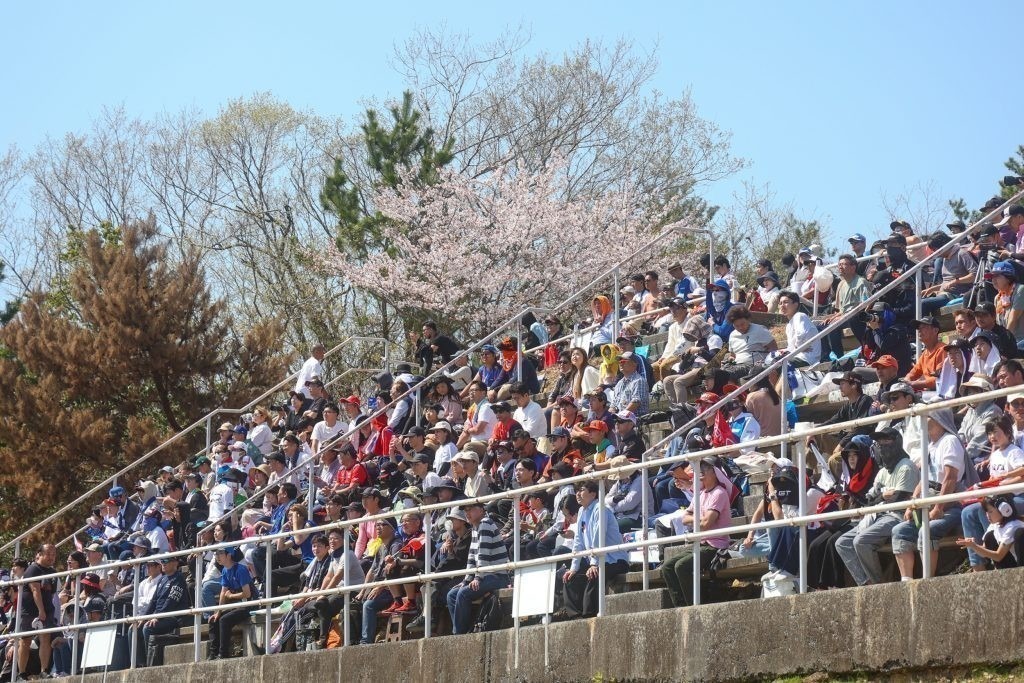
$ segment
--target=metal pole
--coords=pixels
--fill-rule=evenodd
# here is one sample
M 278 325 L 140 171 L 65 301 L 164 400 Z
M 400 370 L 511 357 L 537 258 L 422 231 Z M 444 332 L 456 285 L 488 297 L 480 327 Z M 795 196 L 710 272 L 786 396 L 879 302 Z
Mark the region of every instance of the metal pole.
M 513 507 L 513 560 L 517 565 L 520 561 L 521 522 L 520 499 L 518 494 L 513 493 L 513 497 L 512 501 Z M 520 643 L 519 639 L 520 633 L 520 620 L 517 615 L 513 615 L 514 619 L 514 669 L 518 670 L 519 666 Z
M 209 453 L 211 448 L 212 440 L 212 413 L 207 415 L 205 427 L 206 427 L 206 444 L 205 453 Z
M 351 594 L 347 589 L 350 579 L 345 558 L 345 554 L 349 552 L 351 527 L 345 525 L 344 529 L 342 553 L 342 561 L 343 573 L 342 586 L 344 591 L 343 626 L 343 636 L 344 646 L 347 647 L 351 645 L 351 621 L 350 617 L 351 601 Z
M 202 587 L 204 571 L 203 565 L 204 563 L 203 553 L 199 552 L 196 557 L 195 593 L 194 600 L 195 607 L 202 607 Z M 198 611 L 193 618 L 193 649 L 194 663 L 200 662 L 202 614 Z
M 920 532 L 921 544 L 922 578 L 929 578 L 933 569 L 931 565 L 931 536 L 929 519 L 930 505 L 925 505 L 920 509 L 921 521 L 921 527 Z M 921 490 L 922 498 L 930 497 L 929 441 L 928 432 L 927 416 L 922 414 L 919 418 L 920 422 L 921 436 Z
M 265 598 L 271 599 L 273 592 L 272 562 L 274 553 L 272 545 L 275 542 L 268 539 L 266 542 L 267 551 L 265 561 L 265 575 L 264 580 Z M 265 623 L 264 644 L 264 653 L 269 654 L 272 635 L 272 603 L 268 602 L 266 606 L 264 619 Z
M 22 642 L 20 638 L 13 639 L 13 656 L 10 679 L 11 683 L 15 683 L 19 675 L 19 659 Z M 19 633 L 22 631 L 21 626 L 22 622 L 21 618 L 22 614 L 21 606 L 25 604 L 23 601 L 24 597 L 24 584 L 18 585 L 18 600 L 15 619 L 15 633 Z M 78 598 L 76 594 L 76 603 Z
M 788 434 L 789 430 L 787 408 L 787 397 L 789 392 L 788 381 L 788 362 L 783 360 L 780 370 L 779 388 L 780 432 L 781 437 Z M 787 458 L 788 448 L 788 441 L 783 441 L 779 444 L 780 452 L 780 457 Z
M 385 373 L 390 373 L 390 344 L 389 340 L 385 339 L 384 342 L 384 348 L 383 369 Z
M 307 490 L 307 518 L 313 520 L 313 510 L 315 506 L 317 486 L 315 482 L 315 470 L 314 463 L 317 457 L 314 455 L 309 458 L 308 463 L 308 470 L 307 479 L 308 483 Z
M 798 483 L 798 513 L 802 518 L 806 513 L 807 476 L 806 478 L 807 460 L 805 449 L 795 448 L 797 455 Z M 799 529 L 799 593 L 807 593 L 807 530 L 806 523 L 801 523 Z
M 618 266 L 613 269 L 613 290 L 611 298 L 613 306 L 613 316 L 612 343 L 618 338 L 620 326 L 620 271 Z
M 641 525 L 639 535 L 640 539 L 644 540 L 647 539 L 649 519 L 649 495 L 650 483 L 648 477 L 648 472 L 645 467 L 642 471 L 642 476 Z M 649 548 L 645 545 L 642 550 L 642 587 L 644 591 L 649 590 Z M 641 457 L 641 463 L 647 463 L 647 453 L 644 452 Z
M 922 282 L 922 271 L 918 270 L 915 274 L 915 320 L 921 319 L 923 315 L 921 298 Z M 919 331 L 915 325 L 915 361 L 919 360 L 921 351 L 921 344 Z
M 517 321 L 516 352 L 516 369 L 517 375 L 516 380 L 522 383 L 523 379 L 522 369 L 523 357 L 523 350 L 525 349 L 525 345 L 522 341 L 524 337 L 523 332 L 523 327 L 521 318 Z
M 74 610 L 73 623 L 78 624 L 81 617 L 81 606 L 79 598 L 81 587 L 80 583 L 81 575 L 76 575 L 74 582 L 74 593 L 73 597 L 74 605 Z M 72 677 L 77 674 L 78 664 L 79 640 L 79 633 L 75 631 L 72 641 L 71 649 L 72 657 L 70 672 Z
M 433 585 L 432 581 L 428 581 L 423 584 L 422 591 L 423 608 L 424 630 L 424 638 L 431 638 L 432 601 Z M 433 511 L 427 511 L 425 515 L 424 526 L 425 531 L 424 535 L 425 549 L 425 555 L 424 574 L 430 575 L 432 568 L 432 525 Z
M 132 617 L 139 616 L 139 592 L 140 574 L 145 565 L 141 564 L 136 564 L 133 568 L 133 576 Z M 131 635 L 130 668 L 135 670 L 137 663 L 138 631 L 142 622 L 134 621 L 131 622 L 129 631 Z
M 21 540 L 19 539 L 15 541 L 14 548 L 14 554 L 15 558 L 20 558 L 20 554 Z
M 597 506 L 598 523 L 598 547 L 603 547 L 605 543 L 604 515 L 605 509 L 606 477 L 600 477 L 598 484 L 599 488 L 597 500 L 595 502 Z M 606 573 L 605 556 L 601 554 L 596 556 L 598 563 L 598 611 L 597 616 L 604 616 L 606 610 L 605 603 Z
M 693 498 L 693 521 L 692 525 L 694 531 L 701 531 L 700 524 L 701 517 L 702 489 L 700 477 L 700 461 L 692 462 Z M 700 541 L 698 540 L 693 543 L 692 551 L 693 565 L 692 585 L 693 603 L 694 607 L 701 604 L 701 588 Z

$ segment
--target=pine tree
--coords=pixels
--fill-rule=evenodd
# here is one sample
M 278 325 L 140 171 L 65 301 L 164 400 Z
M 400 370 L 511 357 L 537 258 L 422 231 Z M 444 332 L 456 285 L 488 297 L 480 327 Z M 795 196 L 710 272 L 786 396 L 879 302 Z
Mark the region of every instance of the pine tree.
M 223 301 L 212 298 L 197 254 L 188 254 L 178 262 L 169 258 L 167 242 L 160 240 L 153 217 L 111 232 L 83 231 L 80 249 L 60 297 L 52 291 L 36 291 L 27 296 L 17 316 L 0 331 L 0 342 L 8 352 L 0 361 L 0 407 L 6 419 L 0 421 L 0 532 L 17 532 L 94 483 L 137 458 L 220 403 L 240 402 L 285 376 L 290 359 L 280 352 L 282 328 L 276 321 L 255 321 L 244 334 L 238 333 Z M 199 442 L 184 440 L 136 475 L 144 476 L 160 465 L 177 463 Z M 50 540 L 81 525 L 80 515 L 45 531 Z

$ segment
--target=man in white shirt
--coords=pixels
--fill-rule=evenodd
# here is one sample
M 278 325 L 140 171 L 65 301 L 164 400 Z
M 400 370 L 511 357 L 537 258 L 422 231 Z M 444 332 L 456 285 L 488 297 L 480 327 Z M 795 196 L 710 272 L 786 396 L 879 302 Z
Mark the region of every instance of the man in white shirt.
M 492 437 L 497 420 L 487 398 L 486 386 L 478 380 L 474 380 L 469 385 L 469 395 L 471 403 L 463 429 L 456 447 L 461 448 L 469 441 L 488 442 Z
M 337 435 L 348 430 L 345 423 L 338 420 L 339 412 L 339 408 L 337 404 L 333 403 L 328 403 L 325 407 L 323 413 L 323 420 L 319 422 L 314 426 L 311 438 L 311 449 L 314 454 L 318 453 L 324 444 L 328 443 Z
M 325 348 L 322 344 L 318 343 L 311 348 L 311 357 L 306 360 L 299 371 L 294 388 L 294 392 L 301 392 L 308 400 L 313 397 L 305 383 L 316 377 L 323 377 L 323 372 L 322 361 L 325 356 Z
M 513 414 L 513 419 L 521 425 L 534 439 L 546 436 L 547 432 L 547 425 L 542 408 L 537 403 L 533 401 L 525 384 L 521 382 L 514 382 L 510 389 L 510 397 L 517 407 Z
M 661 381 L 666 374 L 671 374 L 671 367 L 681 359 L 675 354 L 680 344 L 684 341 L 683 330 L 687 317 L 686 299 L 678 296 L 670 300 L 668 305 L 673 322 L 669 327 L 667 339 L 661 356 L 651 364 L 655 382 Z

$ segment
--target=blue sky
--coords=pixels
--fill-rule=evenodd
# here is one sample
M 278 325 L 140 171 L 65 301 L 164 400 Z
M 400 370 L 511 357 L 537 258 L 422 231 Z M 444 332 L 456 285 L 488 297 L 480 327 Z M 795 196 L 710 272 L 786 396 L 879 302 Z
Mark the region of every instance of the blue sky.
M 522 22 L 531 27 L 532 39 L 525 51 L 558 54 L 587 38 L 631 38 L 641 50 L 658 46 L 661 65 L 653 85 L 670 96 L 690 87 L 701 114 L 733 133 L 733 152 L 751 161 L 748 171 L 711 189 L 707 196 L 716 203 L 727 203 L 743 178 L 771 183 L 780 201 L 792 201 L 801 215 L 826 218 L 835 244 L 853 230 L 877 236 L 888 230 L 880 195 L 894 195 L 919 183 L 932 183 L 942 197 L 964 196 L 974 208 L 994 193 L 1004 161 L 1024 138 L 1019 123 L 1024 108 L 1015 31 L 1024 17 L 1021 3 L 939 2 L 779 3 L 524 2 L 346 3 L 195 2 L 157 3 L 5 3 L 0 12 L 6 36 L 0 45 L 4 107 L 0 107 L 0 149 L 12 143 L 29 150 L 47 135 L 83 130 L 104 105 L 124 105 L 129 114 L 143 116 L 193 106 L 211 114 L 228 99 L 267 89 L 298 108 L 355 119 L 367 97 L 398 96 L 403 83 L 389 65 L 393 45 L 419 27 L 440 25 L 487 40 Z

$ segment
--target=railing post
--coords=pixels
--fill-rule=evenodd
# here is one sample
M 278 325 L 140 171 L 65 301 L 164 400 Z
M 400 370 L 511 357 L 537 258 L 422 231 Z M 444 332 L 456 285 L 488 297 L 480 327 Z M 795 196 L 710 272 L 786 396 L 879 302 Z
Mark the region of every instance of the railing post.
M 390 369 L 391 365 L 390 360 L 390 341 L 384 338 L 384 348 L 383 369 L 385 373 L 390 373 Z
M 351 601 L 351 596 L 348 590 L 350 579 L 345 558 L 345 554 L 349 552 L 350 542 L 350 526 L 345 526 L 343 536 L 342 557 L 343 575 L 342 586 L 344 603 L 343 614 L 343 618 L 344 622 L 342 626 L 344 647 L 349 647 L 351 644 L 351 621 L 350 617 Z
M 780 435 L 784 436 L 789 433 L 787 403 L 789 391 L 788 380 L 788 361 L 784 359 L 779 369 L 780 371 L 779 389 L 778 393 L 780 398 L 779 402 L 780 416 Z M 780 458 L 787 458 L 789 442 L 785 440 L 779 444 Z
M 599 486 L 598 497 L 596 503 L 597 507 L 598 525 L 598 548 L 603 547 L 605 543 L 605 534 L 604 521 L 606 485 L 606 477 L 599 477 L 598 488 Z M 602 554 L 596 554 L 595 556 L 598 562 L 598 611 L 597 616 L 604 616 L 606 609 L 606 599 L 605 595 L 606 583 L 606 577 L 605 556 Z
M 620 291 L 620 271 L 617 265 L 613 270 L 613 291 L 611 297 L 613 318 L 612 343 L 618 338 L 620 326 L 620 303 L 619 299 Z
M 520 561 L 521 521 L 520 498 L 518 494 L 513 492 L 513 497 L 512 501 L 513 507 L 512 511 L 513 519 L 513 561 L 516 566 L 512 573 L 514 578 L 518 569 L 518 564 Z M 519 642 L 520 620 L 518 616 L 513 615 L 514 621 L 514 669 L 519 670 Z
M 133 621 L 131 622 L 129 631 L 131 635 L 131 647 L 130 668 L 135 670 L 137 663 L 137 651 L 141 622 L 133 619 L 139 616 L 139 594 L 140 574 L 145 565 L 137 564 L 133 566 L 133 580 L 132 613 Z
M 641 471 L 643 484 L 641 489 L 642 493 L 641 504 L 641 522 L 638 540 L 646 540 L 648 534 L 649 514 L 649 495 L 650 483 L 648 477 L 648 471 L 646 467 Z M 642 548 L 642 585 L 644 591 L 649 590 L 649 546 L 645 545 Z M 641 462 L 646 464 L 647 460 L 647 454 L 646 449 L 641 456 Z
M 701 532 L 700 523 L 702 512 L 702 503 L 701 460 L 691 461 L 693 488 L 693 518 L 692 531 Z M 692 557 L 693 565 L 692 584 L 693 606 L 701 605 L 701 566 L 700 557 L 701 549 L 699 540 L 694 540 L 692 544 Z
M 272 564 L 274 551 L 272 547 L 275 541 L 267 540 L 266 545 L 267 548 L 265 562 L 264 593 L 263 597 L 269 600 L 272 596 L 273 590 Z M 272 635 L 272 603 L 268 602 L 265 607 L 264 654 L 269 654 Z
M 13 641 L 13 657 L 10 680 L 13 683 L 17 680 L 20 673 L 19 668 L 20 651 L 22 646 L 22 640 L 16 637 Z M 18 609 L 15 610 L 16 614 L 15 619 L 15 633 L 21 633 L 22 615 L 21 605 L 26 604 L 23 602 L 24 596 L 24 584 L 19 584 L 18 589 Z M 77 594 L 74 600 L 78 600 Z
M 522 370 L 523 356 L 523 352 L 526 347 L 524 342 L 523 344 L 523 327 L 521 317 L 516 324 L 517 328 L 516 343 L 516 363 L 517 381 L 522 382 L 523 380 Z
M 915 274 L 915 320 L 921 319 L 923 315 L 921 298 L 922 282 L 922 271 L 918 270 Z M 915 324 L 915 361 L 920 358 L 921 349 L 920 336 L 917 326 Z
M 208 414 L 206 417 L 206 439 L 205 441 L 206 445 L 204 453 L 209 453 L 211 448 L 212 440 L 212 414 Z
M 196 562 L 195 589 L 194 604 L 196 608 L 203 608 L 203 603 L 202 589 L 204 570 L 203 566 L 204 562 L 203 553 L 201 552 L 196 554 Z M 202 613 L 197 611 L 193 619 L 193 655 L 195 664 L 200 661 Z
M 432 601 L 433 584 L 430 580 L 423 582 L 422 590 L 424 631 L 424 638 L 431 638 Z M 427 511 L 425 516 L 424 525 L 425 532 L 424 536 L 425 546 L 425 553 L 424 574 L 430 574 L 432 570 L 432 523 L 433 511 Z
M 807 462 L 806 449 L 793 448 L 797 455 L 798 485 L 798 515 L 802 517 L 807 514 L 806 504 L 807 488 Z M 807 592 L 807 562 L 808 558 L 807 529 L 806 522 L 801 522 L 799 529 L 799 592 L 802 594 Z
M 307 489 L 307 518 L 313 520 L 313 511 L 315 506 L 317 486 L 315 482 L 315 470 L 314 463 L 317 457 L 314 453 L 308 460 Z
M 921 525 L 919 533 L 920 537 L 922 572 L 922 578 L 929 578 L 933 569 L 931 565 L 931 543 L 930 520 L 929 515 L 931 506 L 926 504 L 920 508 Z M 918 419 L 920 420 L 921 440 L 921 490 L 922 498 L 930 497 L 929 441 L 928 432 L 927 415 L 921 415 Z
M 73 597 L 74 605 L 74 610 L 73 623 L 78 624 L 81 618 L 81 605 L 79 599 L 81 588 L 80 582 L 81 578 L 81 574 L 76 574 L 74 578 L 74 593 Z M 78 672 L 79 633 L 75 631 L 73 636 L 71 649 L 72 657 L 70 673 L 73 678 Z

